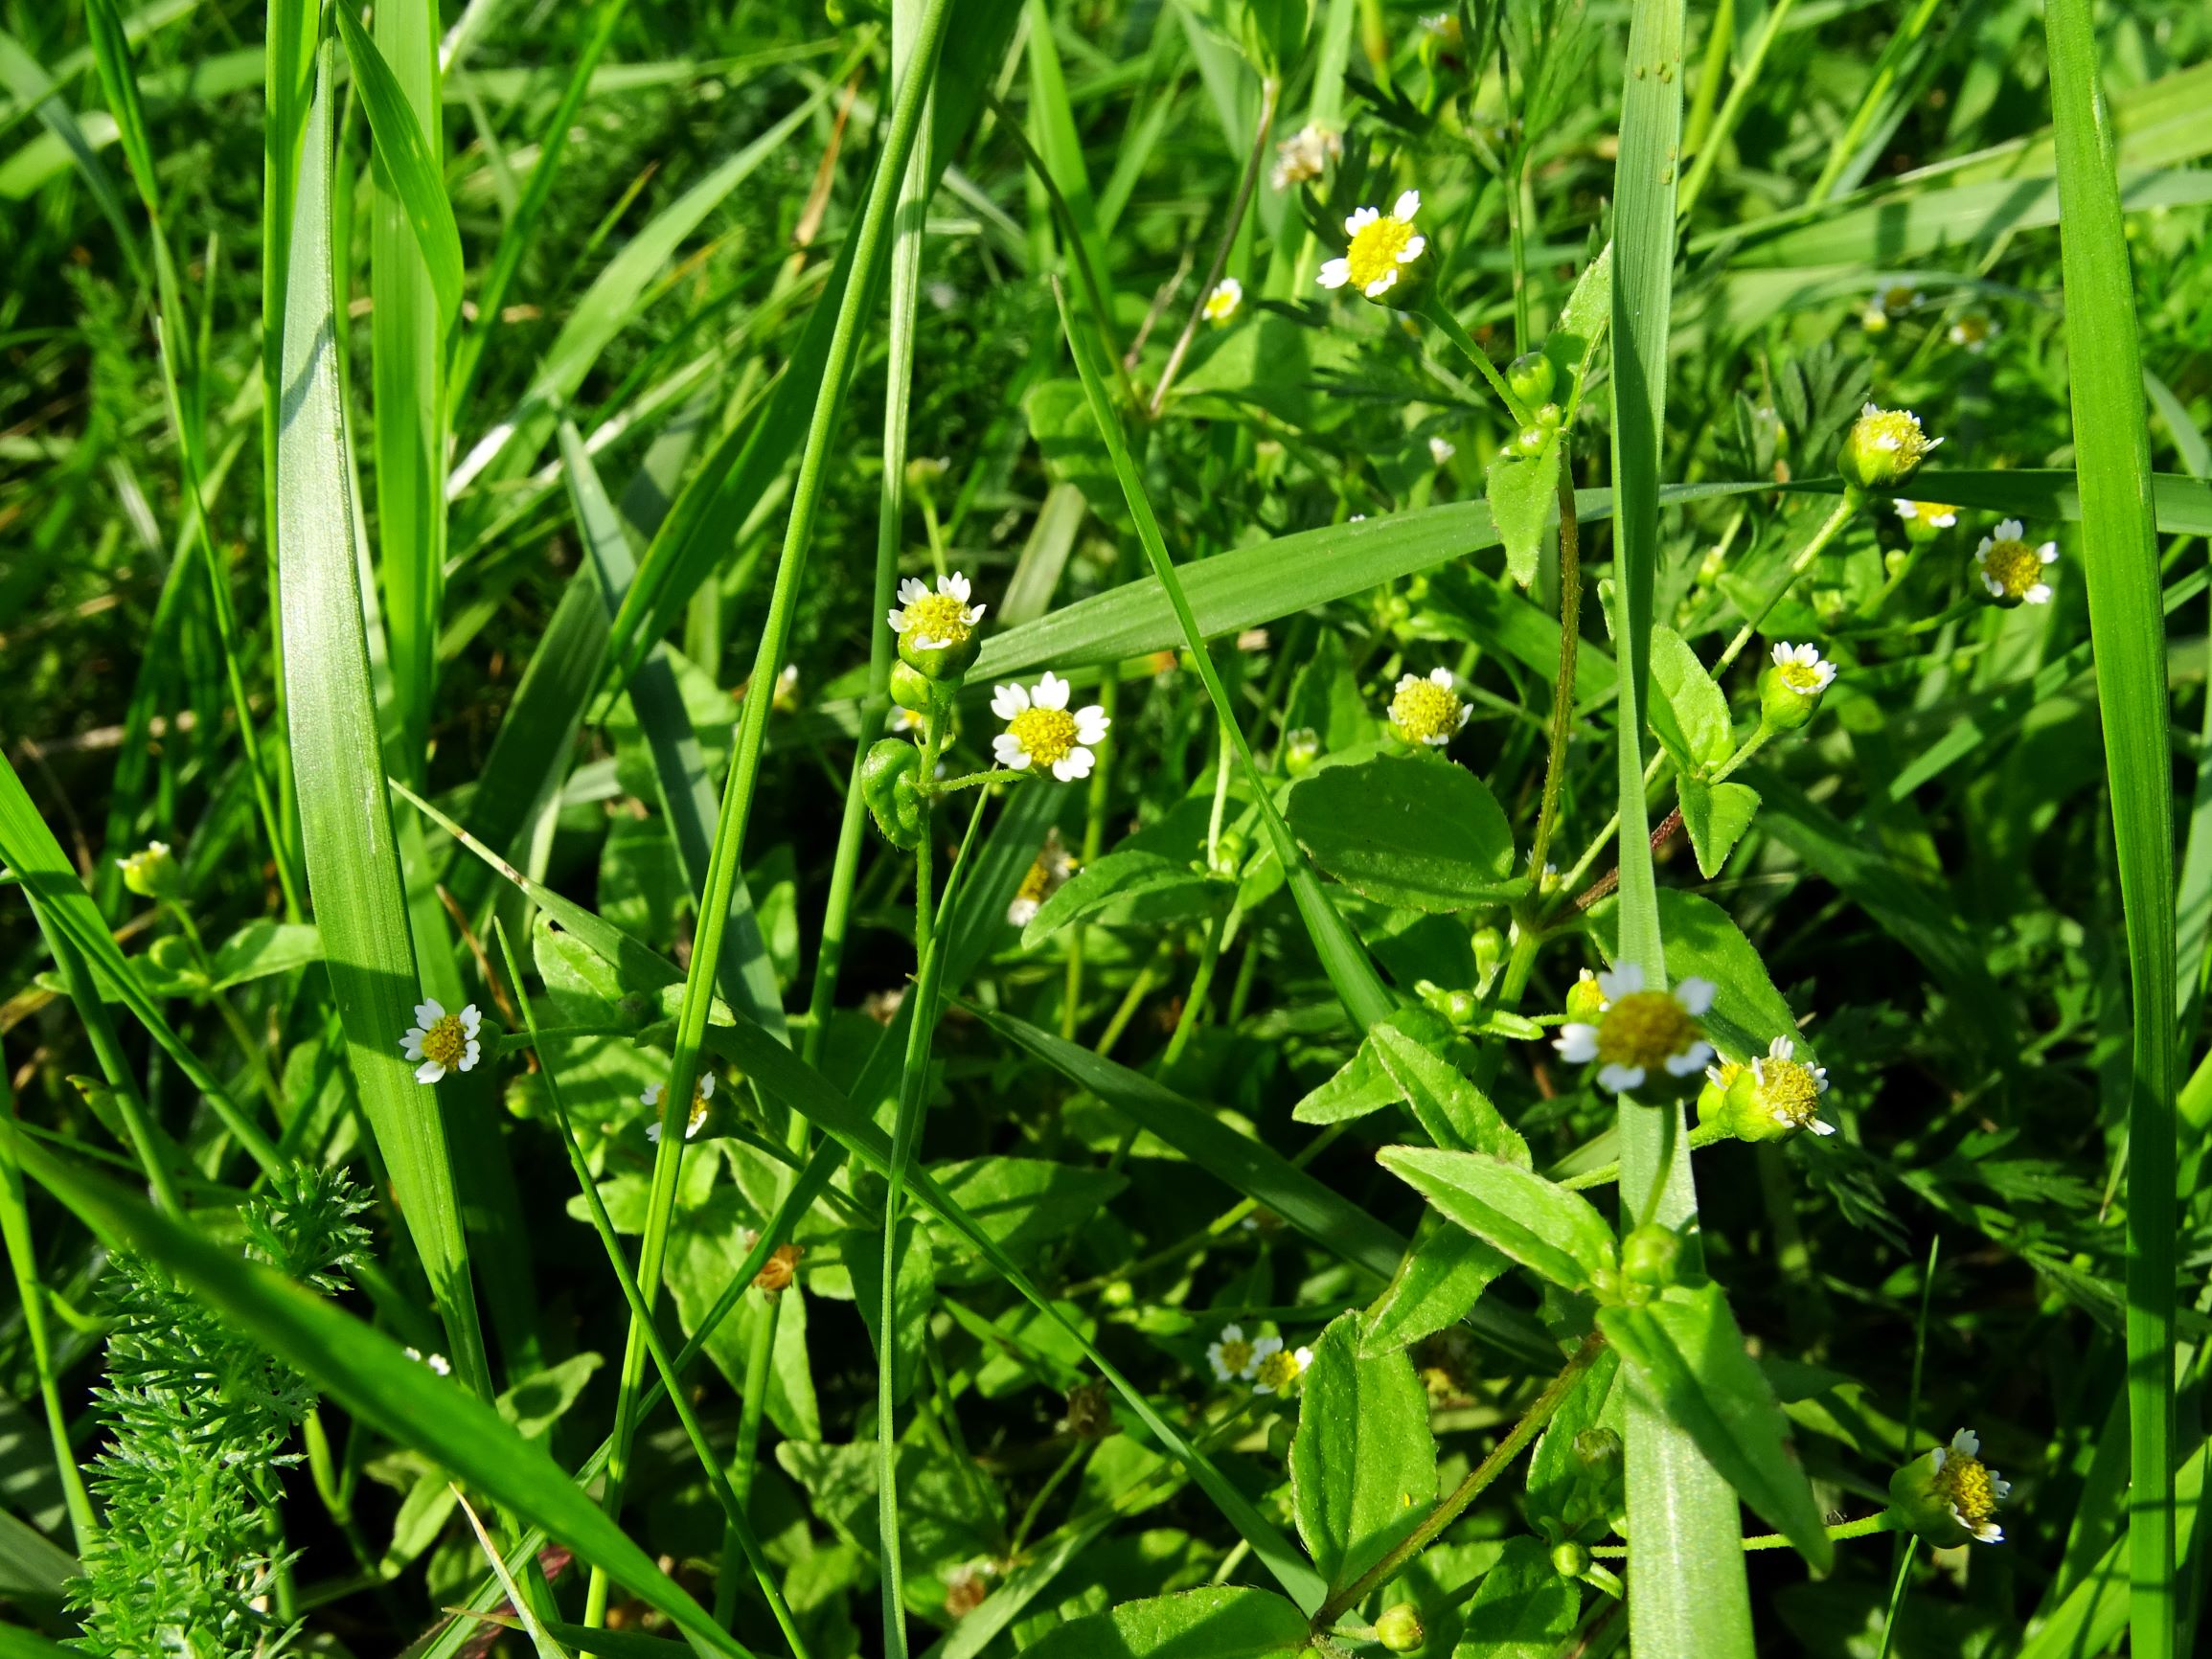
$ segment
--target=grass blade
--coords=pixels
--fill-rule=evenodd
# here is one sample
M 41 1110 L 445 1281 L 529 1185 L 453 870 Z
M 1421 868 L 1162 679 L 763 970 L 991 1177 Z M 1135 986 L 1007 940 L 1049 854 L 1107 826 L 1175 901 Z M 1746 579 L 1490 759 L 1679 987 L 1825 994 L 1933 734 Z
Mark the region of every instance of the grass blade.
M 361 606 L 332 313 L 331 223 L 332 47 L 325 43 L 303 151 L 288 266 L 279 450 L 277 543 L 289 727 L 310 891 L 355 1083 L 447 1330 L 453 1361 L 472 1387 L 490 1390 L 444 1121 L 436 1094 L 426 1096 L 399 1051 L 420 984 L 387 794 Z
M 459 313 L 464 277 L 464 261 L 458 230 L 430 145 L 391 66 L 349 8 L 340 5 L 333 11 L 351 64 L 353 80 L 371 127 L 382 185 L 393 193 L 412 231 L 437 301 L 438 325 L 441 335 Z
M 2088 0 L 2049 0 L 2044 12 L 2055 129 L 2067 352 L 2083 527 L 2082 538 L 2130 972 L 2133 1038 L 2127 1100 L 2128 1385 L 2131 1452 L 2130 1650 L 2138 1659 L 2163 1659 L 2175 1651 L 2177 1604 L 2173 1454 L 2177 1181 L 2173 1011 L 2177 1005 L 2172 797 L 2166 657 L 2157 552 L 2149 487 L 2148 422 L 2131 259 Z

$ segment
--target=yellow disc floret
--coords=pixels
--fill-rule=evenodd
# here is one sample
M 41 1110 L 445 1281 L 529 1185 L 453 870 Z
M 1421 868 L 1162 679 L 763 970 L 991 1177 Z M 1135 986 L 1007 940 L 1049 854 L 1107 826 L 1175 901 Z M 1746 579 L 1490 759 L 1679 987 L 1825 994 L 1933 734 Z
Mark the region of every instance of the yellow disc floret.
M 1469 711 L 1456 694 L 1448 671 L 1439 668 L 1426 677 L 1406 674 L 1400 679 L 1388 709 L 1389 719 L 1404 741 L 1439 747 L 1448 742 L 1465 722 Z
M 1254 1349 L 1252 1342 L 1245 1338 L 1225 1336 L 1219 1345 L 1218 1355 L 1220 1366 L 1232 1375 L 1242 1375 L 1247 1373 L 1253 1363 Z
M 1347 266 L 1352 284 L 1363 292 L 1371 285 L 1399 267 L 1402 255 L 1416 233 L 1413 225 L 1393 216 L 1379 216 L 1352 236 L 1346 256 Z
M 1008 734 L 1017 739 L 1035 766 L 1047 767 L 1068 756 L 1077 745 L 1079 733 L 1077 718 L 1065 710 L 1033 705 L 1015 716 L 1008 724 Z
M 467 1051 L 467 1039 L 460 1014 L 447 1013 L 436 1019 L 424 1033 L 421 1040 L 421 1048 L 423 1057 L 448 1070 L 460 1069 Z
M 1946 1456 L 1933 1480 L 1938 1492 L 1951 1504 L 1960 1521 L 1972 1531 L 1979 1528 L 1995 1514 L 1997 1496 L 1991 1469 L 1976 1457 L 1953 1449 Z
M 908 630 L 926 641 L 941 641 L 955 645 L 964 643 L 970 635 L 967 604 L 951 593 L 931 592 L 905 602 Z
M 1663 1066 L 1669 1058 L 1685 1052 L 1700 1039 L 1697 1023 L 1676 998 L 1668 992 L 1637 990 L 1613 1001 L 1597 1025 L 1597 1057 L 1605 1064 L 1650 1070 Z
M 1821 1079 L 1812 1067 L 1792 1059 L 1768 1058 L 1756 1062 L 1760 1102 L 1777 1121 L 1784 1121 L 1800 1129 L 1812 1125 L 1816 1116 L 1821 1091 Z
M 2033 549 L 2021 539 L 2009 539 L 1994 542 L 1981 557 L 1982 568 L 1994 584 L 2002 589 L 2007 598 L 2020 599 L 2041 579 L 2041 565 Z
M 1286 1393 L 1302 1377 L 1304 1367 L 1300 1355 L 1304 1351 L 1278 1349 L 1260 1361 L 1254 1381 L 1265 1391 L 1279 1394 Z

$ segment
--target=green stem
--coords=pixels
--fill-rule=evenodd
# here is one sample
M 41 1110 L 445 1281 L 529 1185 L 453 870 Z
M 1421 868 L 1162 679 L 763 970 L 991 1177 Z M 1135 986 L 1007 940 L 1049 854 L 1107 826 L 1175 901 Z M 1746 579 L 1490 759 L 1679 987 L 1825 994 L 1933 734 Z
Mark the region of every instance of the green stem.
M 1843 1541 L 1904 1529 L 1903 1523 L 1890 1511 L 1886 1510 L 1855 1521 L 1835 1524 L 1824 1529 L 1831 1540 Z M 1791 1547 L 1791 1540 L 1782 1533 L 1745 1537 L 1741 1547 L 1746 1551 L 1778 1549 Z M 1630 1555 L 1628 1546 L 1599 1546 L 1590 1551 L 1594 1557 L 1622 1558 Z
M 1616 1162 L 1562 1180 L 1559 1184 L 1570 1190 L 1585 1190 L 1619 1180 L 1621 1166 Z M 1701 1123 L 1688 1132 L 1683 1143 L 1688 1149 L 1696 1150 L 1731 1137 L 1723 1125 L 1717 1121 L 1710 1123 Z
M 1238 233 L 1254 193 L 1272 127 L 1280 88 L 1274 76 L 1262 79 L 1262 102 L 1248 157 L 1233 207 L 1217 244 L 1214 258 L 1182 329 L 1170 352 L 1147 408 L 1152 420 L 1160 417 L 1169 392 L 1190 348 L 1207 302 L 1221 278 Z
M 1781 583 L 1768 595 L 1743 625 L 1717 662 L 1712 672 L 1717 678 L 1742 652 L 1768 613 L 1784 599 L 1863 500 L 1857 489 L 1847 487 L 1843 495 L 1802 550 L 1793 558 Z
M 1920 1541 L 1916 1534 L 1907 1534 L 1894 1572 L 1894 1579 L 1877 1659 L 1887 1659 L 1899 1613 L 1907 1584 L 1909 1568 Z
M 1579 528 L 1571 471 L 1562 453 L 1558 489 L 1560 513 L 1559 552 L 1561 639 L 1539 812 L 1530 855 L 1531 869 L 1540 894 L 1543 871 L 1558 815 L 1573 717 L 1582 593 L 1579 555 Z
M 1486 352 L 1470 335 L 1434 287 L 1430 286 L 1420 298 L 1419 312 L 1436 324 L 1480 372 L 1518 426 L 1525 427 L 1534 423 L 1533 414 L 1512 389 Z
M 1593 1330 L 1499 1443 L 1430 1513 L 1418 1528 L 1350 1586 L 1330 1597 L 1312 1617 L 1311 1627 L 1320 1633 L 1392 1578 L 1463 1513 L 1477 1495 L 1514 1462 L 1562 1405 L 1574 1385 L 1606 1347 L 1602 1334 Z
M 1695 161 L 1680 189 L 1676 206 L 1677 219 L 1686 221 L 1745 111 L 1770 49 L 1793 9 L 1794 0 L 1775 0 L 1741 74 L 1734 81 L 1718 119 L 1708 133 L 1702 134 L 1684 148 L 1695 152 Z

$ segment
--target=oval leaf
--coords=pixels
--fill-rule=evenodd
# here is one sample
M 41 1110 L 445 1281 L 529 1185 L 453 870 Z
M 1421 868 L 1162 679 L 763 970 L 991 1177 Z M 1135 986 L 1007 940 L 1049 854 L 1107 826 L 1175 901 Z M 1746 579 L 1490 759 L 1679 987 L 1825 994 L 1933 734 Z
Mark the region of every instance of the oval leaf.
M 1463 910 L 1511 898 L 1527 885 L 1512 879 L 1513 840 L 1505 816 L 1486 785 L 1462 767 L 1428 760 L 1385 755 L 1360 763 L 1321 768 L 1291 791 L 1286 804 L 1292 831 L 1316 865 L 1357 891 L 1380 902 L 1433 912 Z
M 1528 1170 L 1487 1154 L 1394 1146 L 1378 1152 L 1378 1160 L 1421 1193 L 1447 1216 L 1543 1278 L 1570 1290 L 1584 1290 L 1599 1271 L 1613 1265 L 1613 1233 L 1597 1211 L 1578 1194 Z
M 1271 1592 L 1253 1588 L 1216 1587 L 1126 1603 L 1103 1614 L 1079 1619 L 1053 1631 L 1026 1650 L 1029 1659 L 1273 1659 L 1301 1652 L 1311 1633 L 1305 1617 L 1292 1602 Z
M 1355 1582 L 1427 1515 L 1437 1496 L 1436 1453 L 1426 1394 L 1402 1351 L 1362 1357 L 1357 1314 L 1344 1314 L 1331 1325 L 1318 1342 L 1302 1386 L 1298 1426 L 1288 1453 L 1294 1510 L 1300 1534 L 1334 1593 Z

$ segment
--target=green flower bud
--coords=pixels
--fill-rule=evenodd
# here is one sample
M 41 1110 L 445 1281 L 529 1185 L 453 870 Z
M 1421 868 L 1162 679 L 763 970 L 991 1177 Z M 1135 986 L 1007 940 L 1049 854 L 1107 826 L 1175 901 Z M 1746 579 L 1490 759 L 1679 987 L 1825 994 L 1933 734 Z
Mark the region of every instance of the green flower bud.
M 901 636 L 897 653 L 902 662 L 929 680 L 948 688 L 956 688 L 980 652 L 980 639 L 972 634 L 964 640 L 938 646 L 924 647 L 917 644 L 911 636 Z
M 1996 1506 L 2010 1495 L 2010 1486 L 1979 1460 L 1979 1439 L 1970 1430 L 1960 1429 L 1948 1446 L 1938 1447 L 1900 1468 L 1890 1480 L 1891 1509 L 1907 1529 L 1934 1548 L 1957 1547 L 1971 1541 L 2002 1542 L 2002 1531 L 1994 1518 Z
M 1509 453 L 1517 458 L 1526 459 L 1536 457 L 1553 438 L 1557 429 L 1533 423 L 1519 429 L 1509 446 Z
M 901 659 L 892 665 L 889 682 L 889 693 L 894 704 L 918 714 L 929 714 L 932 704 L 933 691 L 932 682 Z
M 1762 675 L 1760 685 L 1762 722 L 1775 731 L 1797 731 L 1810 722 L 1836 674 L 1836 665 L 1823 659 L 1813 644 L 1791 645 L 1779 641 L 1772 648 L 1770 665 Z
M 518 1072 L 508 1080 L 504 1092 L 504 1104 L 512 1116 L 520 1121 L 530 1121 L 542 1118 L 546 1113 L 547 1098 L 541 1074 Z
M 1542 352 L 1533 352 L 1516 357 L 1506 371 L 1506 380 L 1517 398 L 1530 405 L 1545 404 L 1550 398 L 1556 382 L 1556 370 L 1550 359 Z
M 1425 1005 L 1442 1016 L 1455 1027 L 1463 1028 L 1472 1023 L 1479 1012 L 1479 1000 L 1471 991 L 1462 989 L 1446 989 L 1426 980 L 1417 982 L 1416 990 Z
M 1218 875 L 1233 877 L 1241 871 L 1250 852 L 1249 842 L 1242 832 L 1228 829 L 1222 832 L 1214 845 L 1210 857 L 1210 873 Z
M 883 739 L 870 748 L 862 765 L 861 793 L 879 832 L 895 847 L 908 851 L 919 845 L 926 821 L 925 806 L 920 790 L 921 753 L 914 744 L 896 739 Z
M 1562 1578 L 1578 1579 L 1589 1570 L 1591 1559 L 1588 1549 L 1580 1542 L 1569 1540 L 1556 1545 L 1551 1554 L 1551 1559 L 1555 1570 Z
M 1559 403 L 1546 401 L 1535 411 L 1537 423 L 1548 432 L 1555 432 L 1563 424 L 1564 413 Z
M 1927 438 L 1916 414 L 1901 410 L 1887 411 L 1868 403 L 1847 433 L 1838 457 L 1838 471 L 1846 482 L 1863 489 L 1885 490 L 1904 483 L 1916 472 L 1927 455 L 1944 440 Z
M 1282 750 L 1282 761 L 1285 772 L 1291 778 L 1302 778 L 1312 770 L 1322 753 L 1322 740 L 1313 728 L 1298 728 L 1286 735 Z
M 1607 1000 L 1591 970 L 1585 968 L 1566 993 L 1564 1012 L 1567 1020 L 1574 1023 L 1594 1024 L 1602 1017 Z
M 136 896 L 160 900 L 175 900 L 183 896 L 183 874 L 167 843 L 153 840 L 143 851 L 117 859 L 125 888 Z
M 1572 1443 L 1573 1455 L 1584 1472 L 1595 1478 L 1609 1479 L 1620 1472 L 1624 1457 L 1624 1445 L 1620 1435 L 1608 1427 L 1594 1427 L 1578 1432 Z
M 1387 1650 L 1398 1653 L 1413 1652 L 1425 1641 L 1425 1634 L 1415 1605 L 1402 1602 L 1387 1608 L 1378 1619 L 1375 1627 L 1378 1639 Z
M 1630 1231 L 1621 1246 L 1621 1276 L 1630 1284 L 1650 1288 L 1661 1288 L 1675 1282 L 1682 1248 L 1680 1238 L 1672 1229 L 1652 1222 Z
M 1473 931 L 1472 941 L 1478 982 L 1487 982 L 1504 961 L 1509 948 L 1506 934 L 1496 926 L 1484 926 Z

